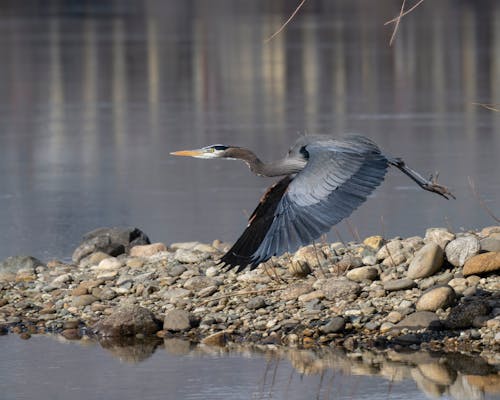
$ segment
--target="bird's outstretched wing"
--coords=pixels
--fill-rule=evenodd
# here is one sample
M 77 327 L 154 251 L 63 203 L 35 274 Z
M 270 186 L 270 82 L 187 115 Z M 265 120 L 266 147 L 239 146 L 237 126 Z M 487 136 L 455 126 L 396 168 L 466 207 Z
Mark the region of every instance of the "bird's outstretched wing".
M 300 152 L 307 153 L 308 159 L 306 167 L 294 177 L 285 178 L 272 187 L 264 197 L 250 219 L 248 227 L 235 244 L 220 260 L 230 267 L 239 266 L 238 272 L 249 264 L 253 270 L 258 264 L 267 260 L 273 256 L 295 251 L 301 246 L 309 244 L 350 214 L 365 201 L 370 194 L 383 180 L 388 167 L 388 161 L 375 144 L 365 137 L 354 136 L 340 140 L 327 140 L 313 141 L 304 145 Z

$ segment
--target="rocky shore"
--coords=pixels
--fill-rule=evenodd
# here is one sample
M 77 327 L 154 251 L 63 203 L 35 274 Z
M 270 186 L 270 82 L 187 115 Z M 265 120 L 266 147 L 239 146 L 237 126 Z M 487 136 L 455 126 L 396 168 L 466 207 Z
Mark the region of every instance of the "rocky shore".
M 221 270 L 216 261 L 230 245 L 216 241 L 210 245 L 200 243 L 150 244 L 148 237 L 138 229 L 102 228 L 87 234 L 69 263 L 53 260 L 46 263 L 29 256 L 9 257 L 0 263 L 0 332 L 16 332 L 27 338 L 33 333 L 58 332 L 68 339 L 78 339 L 86 335 L 110 338 L 137 337 L 183 338 L 195 342 L 224 346 L 231 343 L 268 344 L 302 348 L 339 346 L 348 350 L 373 349 L 392 350 L 405 349 L 439 350 L 478 353 L 491 365 L 500 366 L 500 225 L 473 232 L 454 233 L 444 228 L 429 228 L 423 237 L 385 239 L 380 236 L 369 237 L 358 243 L 324 243 L 303 248 L 295 254 L 273 259 L 254 270 L 238 274 Z

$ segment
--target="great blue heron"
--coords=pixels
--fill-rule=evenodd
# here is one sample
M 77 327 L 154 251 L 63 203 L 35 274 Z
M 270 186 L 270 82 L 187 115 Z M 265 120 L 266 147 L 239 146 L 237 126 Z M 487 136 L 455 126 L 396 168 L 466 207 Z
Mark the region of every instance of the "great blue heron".
M 417 183 L 422 189 L 436 193 L 447 199 L 453 196 L 446 187 L 439 185 L 434 178 L 427 180 L 415 171 L 409 168 L 401 158 L 395 158 L 384 154 L 374 142 L 364 136 L 350 136 L 339 139 L 320 135 L 301 136 L 290 149 L 285 158 L 265 164 L 250 150 L 240 147 L 217 144 L 194 150 L 177 151 L 170 154 L 181 156 L 188 156 L 205 159 L 222 158 L 243 160 L 254 174 L 270 177 L 285 176 L 268 189 L 251 215 L 246 229 L 232 247 L 220 260 L 230 269 L 236 267 L 238 273 L 248 265 L 253 269 L 273 256 L 278 256 L 286 252 L 294 252 L 300 247 L 311 243 L 359 207 L 376 187 L 382 182 L 389 166 L 396 167 Z

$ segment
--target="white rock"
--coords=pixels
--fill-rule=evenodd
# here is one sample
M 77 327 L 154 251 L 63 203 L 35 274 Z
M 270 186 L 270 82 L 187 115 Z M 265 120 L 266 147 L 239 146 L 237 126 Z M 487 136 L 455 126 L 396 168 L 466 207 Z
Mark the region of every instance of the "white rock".
M 480 249 L 480 243 L 478 239 L 471 235 L 457 238 L 453 240 L 447 244 L 445 250 L 446 256 L 449 262 L 453 265 L 457 267 L 462 267 L 468 259 L 479 253 Z

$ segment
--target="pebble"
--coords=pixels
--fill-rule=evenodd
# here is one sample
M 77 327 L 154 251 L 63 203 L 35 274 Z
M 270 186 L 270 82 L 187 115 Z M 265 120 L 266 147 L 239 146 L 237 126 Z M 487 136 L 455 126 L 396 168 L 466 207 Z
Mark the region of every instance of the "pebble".
M 439 271 L 443 263 L 444 257 L 442 248 L 434 242 L 429 242 L 416 252 L 410 263 L 407 273 L 407 276 L 414 279 L 419 278 L 424 278 L 432 275 Z
M 377 279 L 378 277 L 378 270 L 375 268 L 368 266 L 364 267 L 362 267 L 356 268 L 347 272 L 346 277 L 351 280 L 357 282 L 361 282 L 365 280 L 367 280 L 372 281 Z
M 408 278 L 401 278 L 403 279 L 391 280 L 384 282 L 383 286 L 385 290 L 390 291 L 398 291 L 403 290 L 410 289 L 416 286 L 416 284 L 412 279 Z
M 99 262 L 98 266 L 97 266 L 91 269 L 101 271 L 104 270 L 117 270 L 121 268 L 123 266 L 123 262 L 114 257 L 109 257 L 104 259 Z
M 383 244 L 384 244 L 384 240 L 382 236 L 377 235 L 375 236 L 371 236 L 366 238 L 363 242 L 363 244 L 369 247 L 374 251 L 379 251 Z
M 130 249 L 130 256 L 133 257 L 148 257 L 153 255 L 157 253 L 167 251 L 167 250 L 166 246 L 162 243 L 152 243 L 154 244 L 143 245 L 139 245 L 135 246 Z
M 174 253 L 174 259 L 180 263 L 189 264 L 199 263 L 209 258 L 211 256 L 207 253 L 203 253 L 198 251 L 192 251 L 180 248 Z
M 321 332 L 325 334 L 332 333 L 336 333 L 341 331 L 344 330 L 346 322 L 345 321 L 343 317 L 338 316 L 331 319 L 324 325 L 319 328 Z
M 254 310 L 256 310 L 260 308 L 266 307 L 266 301 L 264 297 L 260 296 L 255 296 L 257 297 L 252 297 L 247 303 L 247 308 Z
M 435 311 L 439 309 L 444 309 L 452 304 L 455 299 L 455 292 L 451 286 L 445 285 L 432 288 L 423 293 L 416 303 L 416 311 Z
M 74 296 L 71 302 L 72 306 L 75 307 L 83 307 L 89 305 L 98 300 L 95 296 L 91 295 L 83 295 L 79 296 Z
M 342 278 L 331 278 L 327 279 L 319 280 L 313 285 L 314 288 L 322 290 L 324 294 L 326 299 L 331 300 L 342 298 L 348 298 L 357 297 L 361 290 L 360 284 L 353 282 L 341 277 Z
M 183 310 L 174 309 L 169 311 L 165 314 L 163 326 L 163 330 L 176 331 L 183 331 L 188 330 L 191 326 L 191 319 L 190 315 L 187 311 Z
M 439 323 L 439 318 L 434 312 L 426 311 L 418 311 L 409 315 L 399 322 L 395 327 L 400 328 L 419 329 L 432 327 L 431 326 L 436 323 Z

